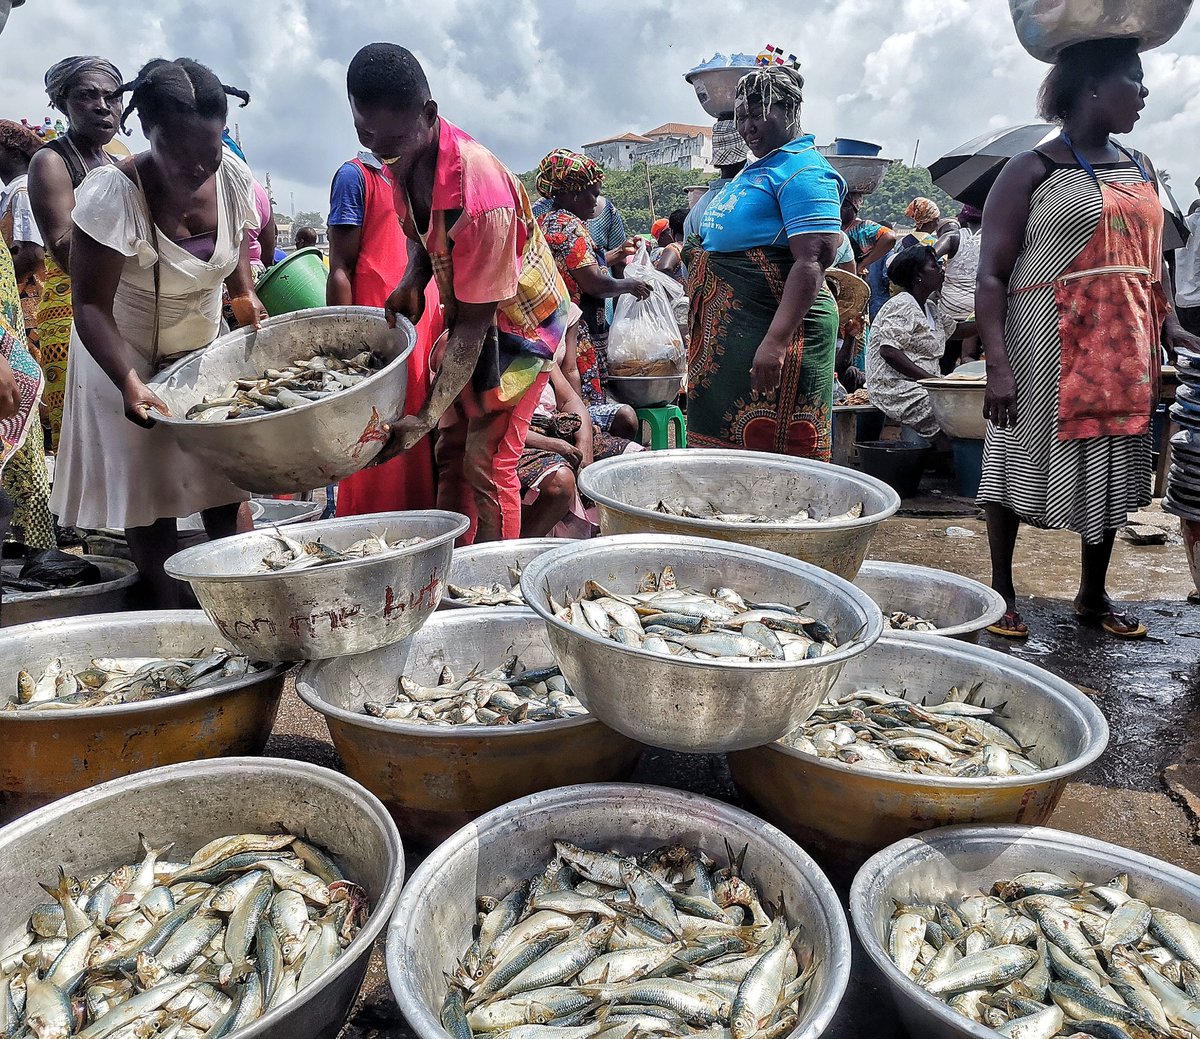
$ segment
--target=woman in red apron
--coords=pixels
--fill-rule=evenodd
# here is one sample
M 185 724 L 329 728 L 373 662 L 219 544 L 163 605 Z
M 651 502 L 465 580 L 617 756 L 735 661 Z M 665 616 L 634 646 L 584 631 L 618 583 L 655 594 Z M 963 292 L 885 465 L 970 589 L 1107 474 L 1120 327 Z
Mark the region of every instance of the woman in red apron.
M 1157 403 L 1161 345 L 1200 349 L 1200 341 L 1183 331 L 1169 304 L 1162 260 L 1163 211 L 1152 166 L 1111 139 L 1110 134 L 1131 132 L 1147 97 L 1136 40 L 1107 40 L 1080 44 L 1064 51 L 1042 90 L 1042 115 L 1063 125 L 1060 137 L 1009 162 L 992 191 L 985 208 L 976 316 L 987 358 L 988 380 L 984 411 L 989 420 L 979 501 L 987 515 L 994 588 L 1007 599 L 1008 612 L 990 631 L 1017 639 L 1029 634 L 1016 608 L 1012 561 L 1019 524 L 1073 530 L 1082 536 L 1081 582 L 1073 606 L 1078 619 L 1122 638 L 1143 638 L 1147 628 L 1109 599 L 1105 583 L 1116 531 L 1125 525 L 1128 513 L 1150 503 L 1152 474 L 1151 416 Z
M 333 182 L 329 223 L 330 249 L 330 275 L 327 292 L 327 304 L 382 307 L 402 277 L 407 263 L 407 241 L 399 224 L 393 200 L 393 187 L 387 170 L 368 153 L 342 165 Z M 363 470 L 339 482 L 337 495 L 337 516 L 435 508 L 436 494 L 432 441 L 427 438 L 409 451 L 381 465 Z M 417 344 L 411 356 L 404 414 L 415 414 L 426 402 L 429 390 L 429 357 L 433 344 L 441 333 L 442 320 L 436 285 L 432 280 L 426 292 L 425 314 L 417 327 Z

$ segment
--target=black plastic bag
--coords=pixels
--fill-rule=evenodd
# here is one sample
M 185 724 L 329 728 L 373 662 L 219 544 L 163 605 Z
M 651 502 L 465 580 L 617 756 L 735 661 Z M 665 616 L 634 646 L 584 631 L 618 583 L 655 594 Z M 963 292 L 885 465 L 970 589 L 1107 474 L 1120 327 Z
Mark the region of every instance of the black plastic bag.
M 65 553 L 51 549 L 37 550 L 30 554 L 20 572 L 20 580 L 40 584 L 47 590 L 83 587 L 100 583 L 104 579 L 101 570 L 84 557 Z

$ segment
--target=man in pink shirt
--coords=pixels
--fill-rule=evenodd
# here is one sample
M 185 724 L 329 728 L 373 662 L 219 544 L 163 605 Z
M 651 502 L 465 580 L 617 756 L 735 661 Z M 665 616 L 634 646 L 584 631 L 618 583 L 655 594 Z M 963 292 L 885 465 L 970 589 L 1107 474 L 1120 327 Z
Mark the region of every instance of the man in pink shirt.
M 517 467 L 534 410 L 567 327 L 569 296 L 519 181 L 484 147 L 440 115 L 421 67 L 409 50 L 380 42 L 361 49 L 348 68 L 348 89 L 355 126 L 362 144 L 389 167 L 395 187 L 396 208 L 407 240 L 409 266 L 385 308 L 392 319 L 398 313 L 416 324 L 425 309 L 425 287 L 432 277 L 438 284 L 447 332 L 431 360 L 437 369 L 426 405 L 416 414 L 395 420 L 381 460 L 409 448 L 437 427 L 438 505 L 466 513 L 474 522 L 463 543 L 519 538 L 521 497 Z

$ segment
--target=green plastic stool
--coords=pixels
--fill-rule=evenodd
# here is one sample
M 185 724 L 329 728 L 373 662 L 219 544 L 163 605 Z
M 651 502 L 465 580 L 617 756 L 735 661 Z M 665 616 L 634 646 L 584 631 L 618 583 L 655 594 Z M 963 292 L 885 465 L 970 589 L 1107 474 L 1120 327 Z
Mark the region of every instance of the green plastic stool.
M 686 448 L 686 426 L 683 412 L 675 404 L 666 406 L 637 408 L 636 412 L 639 424 L 639 439 L 644 439 L 645 430 L 648 426 L 650 433 L 650 450 L 664 450 L 670 447 L 670 432 L 673 426 L 675 434 L 675 447 Z

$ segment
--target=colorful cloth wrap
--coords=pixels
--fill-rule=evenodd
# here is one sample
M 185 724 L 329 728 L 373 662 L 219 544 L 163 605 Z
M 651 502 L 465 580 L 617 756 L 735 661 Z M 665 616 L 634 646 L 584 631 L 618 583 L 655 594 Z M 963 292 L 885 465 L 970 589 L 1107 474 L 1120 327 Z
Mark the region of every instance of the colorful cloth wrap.
M 603 170 L 595 161 L 579 153 L 560 148 L 550 152 L 540 163 L 537 172 L 536 189 L 541 197 L 550 198 L 560 191 L 580 190 L 603 181 Z

